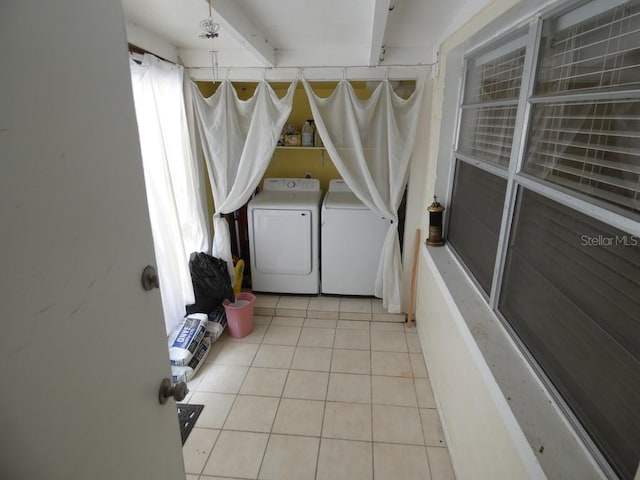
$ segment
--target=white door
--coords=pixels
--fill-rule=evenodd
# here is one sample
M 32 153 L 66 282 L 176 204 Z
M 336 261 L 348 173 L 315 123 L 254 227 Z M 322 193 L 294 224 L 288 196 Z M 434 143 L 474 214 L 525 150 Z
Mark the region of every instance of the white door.
M 391 222 L 382 218 L 377 214 L 367 209 L 328 208 L 323 211 L 321 231 L 322 254 L 321 259 L 322 283 L 322 292 L 329 294 L 356 295 L 371 296 L 375 295 L 375 283 L 383 245 Z
M 310 210 L 283 210 L 253 209 L 253 239 L 255 260 L 254 265 L 258 273 L 285 275 L 309 275 L 312 268 L 312 216 Z
M 0 4 L 0 42 L 3 52 L 0 65 L 0 350 L 1 354 L 0 429 L 0 479 L 155 479 L 177 480 L 185 476 L 174 400 L 160 406 L 157 398 L 160 381 L 170 373 L 159 291 L 144 292 L 139 281 L 143 267 L 154 261 L 127 59 L 124 20 L 120 2 L 91 0 L 40 1 L 3 0 Z

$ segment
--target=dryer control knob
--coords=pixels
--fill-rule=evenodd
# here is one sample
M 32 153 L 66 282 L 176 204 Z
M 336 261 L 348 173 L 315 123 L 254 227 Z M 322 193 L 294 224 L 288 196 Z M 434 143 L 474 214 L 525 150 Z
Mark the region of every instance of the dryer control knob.
M 295 186 L 295 182 L 293 181 L 288 181 L 287 183 L 287 187 L 290 188 L 294 188 Z

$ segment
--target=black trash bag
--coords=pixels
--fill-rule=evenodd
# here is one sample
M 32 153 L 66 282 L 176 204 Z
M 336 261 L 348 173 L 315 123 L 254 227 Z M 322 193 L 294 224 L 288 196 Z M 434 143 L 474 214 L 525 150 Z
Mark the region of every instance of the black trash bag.
M 209 314 L 215 311 L 222 303 L 226 298 L 233 302 L 235 297 L 227 267 L 227 262 L 221 259 L 213 257 L 205 253 L 199 252 L 191 253 L 189 265 L 195 298 L 195 304 L 186 306 L 186 314 L 199 313 Z

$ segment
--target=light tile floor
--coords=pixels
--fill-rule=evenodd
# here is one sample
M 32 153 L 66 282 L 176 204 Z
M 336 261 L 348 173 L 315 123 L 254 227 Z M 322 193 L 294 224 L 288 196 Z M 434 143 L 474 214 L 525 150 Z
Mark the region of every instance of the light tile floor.
M 241 479 L 279 480 L 455 480 L 415 328 L 405 328 L 403 315 L 385 314 L 378 299 L 260 295 L 256 299 L 253 333 L 241 339 L 231 338 L 226 331 L 214 345 L 205 363 L 190 384 L 187 402 L 206 405 L 183 449 L 188 480 Z

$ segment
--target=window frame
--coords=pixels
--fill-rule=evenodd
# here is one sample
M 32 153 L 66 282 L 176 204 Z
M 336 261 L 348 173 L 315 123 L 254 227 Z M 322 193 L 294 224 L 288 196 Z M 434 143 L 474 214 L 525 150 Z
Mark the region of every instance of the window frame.
M 534 106 L 541 103 L 564 100 L 577 100 L 621 97 L 629 92 L 595 92 L 557 95 L 546 97 L 535 94 L 536 74 L 539 61 L 544 22 L 587 5 L 596 0 L 570 1 L 560 0 L 552 5 L 544 7 L 509 26 L 500 33 L 463 51 L 461 64 L 457 67 L 461 73 L 457 91 L 455 111 L 443 115 L 455 115 L 451 132 L 453 136 L 448 155 L 438 157 L 438 163 L 447 162 L 447 175 L 440 181 L 436 181 L 436 191 L 445 192 L 445 203 L 451 205 L 457 162 L 462 161 L 508 180 L 490 295 L 486 294 L 472 273 L 454 249 L 447 247 L 487 305 L 509 335 L 536 374 L 551 394 L 570 424 L 598 465 L 609 478 L 618 478 L 606 459 L 563 398 L 498 308 L 508 251 L 508 246 L 515 217 L 519 192 L 524 188 L 636 237 L 640 237 L 640 218 L 634 213 L 598 199 L 536 177 L 524 172 L 526 151 L 529 139 Z M 475 56 L 490 52 L 492 47 L 498 48 L 510 38 L 525 30 L 527 39 L 524 64 L 509 165 L 507 169 L 472 157 L 459 151 L 464 97 L 465 97 L 469 60 Z M 448 232 L 448 220 L 445 215 L 444 224 L 445 239 Z M 625 3 L 617 0 L 616 4 Z
M 517 105 L 516 121 L 514 125 L 514 135 L 508 168 L 496 164 L 476 159 L 460 150 L 461 127 L 464 108 L 464 100 L 468 77 L 467 73 L 470 59 L 480 54 L 485 54 L 491 51 L 492 45 L 496 45 L 500 48 L 520 35 L 526 37 L 525 64 L 523 70 L 523 79 L 525 74 L 529 49 L 530 21 L 529 24 L 506 30 L 499 35 L 467 51 L 464 55 L 460 69 L 462 73 L 458 88 L 457 99 L 457 107 L 455 115 L 454 140 L 449 158 L 450 166 L 446 189 L 446 204 L 450 205 L 452 201 L 457 165 L 460 160 L 489 173 L 500 177 L 507 181 L 507 186 L 497 247 L 495 264 L 503 264 L 505 255 L 501 253 L 504 240 L 502 232 L 504 227 L 505 217 L 512 187 L 510 171 L 515 150 L 514 145 L 516 141 L 518 124 L 524 85 L 521 84 Z M 453 254 L 480 294 L 494 311 L 497 300 L 493 298 L 496 281 L 496 274 L 495 265 L 489 295 L 485 291 L 456 250 L 450 248 L 451 253 Z M 448 235 L 448 218 L 445 217 L 444 226 L 445 239 Z

